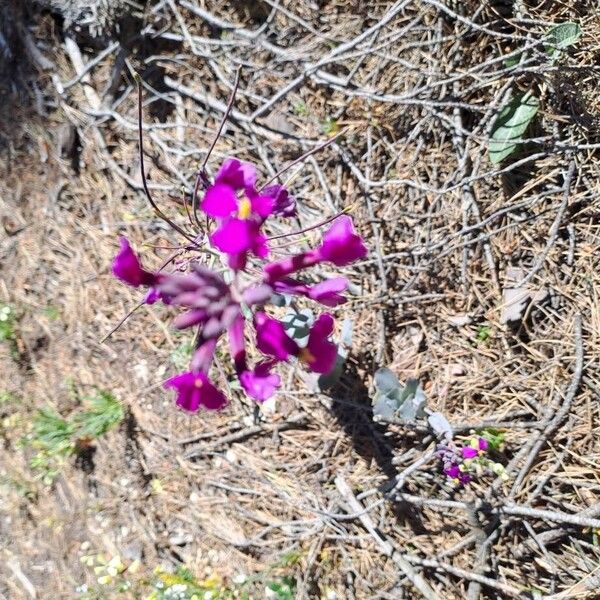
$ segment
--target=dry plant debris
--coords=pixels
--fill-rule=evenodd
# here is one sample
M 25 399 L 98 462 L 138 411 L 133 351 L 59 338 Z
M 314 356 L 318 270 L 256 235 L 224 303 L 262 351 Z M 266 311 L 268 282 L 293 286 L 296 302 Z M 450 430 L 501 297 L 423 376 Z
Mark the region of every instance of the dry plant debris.
M 598 598 L 600 516 L 599 445 L 600 342 L 599 277 L 600 20 L 594 2 L 404 0 L 242 1 L 161 0 L 129 3 L 127 14 L 97 34 L 38 10 L 29 15 L 30 101 L 2 106 L 0 204 L 0 301 L 14 312 L 14 321 L 1 346 L 1 462 L 0 594 L 16 598 L 135 597 L 151 594 L 145 582 L 182 564 L 203 584 L 225 593 L 246 585 L 253 598 L 289 593 L 298 598 Z M 141 308 L 103 344 L 100 340 L 142 299 L 110 278 L 119 233 L 126 235 L 160 264 L 180 240 L 157 218 L 143 196 L 139 170 L 134 72 L 144 79 L 146 155 L 150 186 L 163 211 L 185 225 L 183 194 L 191 195 L 196 173 L 224 113 L 238 67 L 241 75 L 236 103 L 207 165 L 211 175 L 227 155 L 259 163 L 266 179 L 293 163 L 286 181 L 299 202 L 299 230 L 347 208 L 369 245 L 370 257 L 342 273 L 353 282 L 354 298 L 338 312 L 353 321 L 353 345 L 340 382 L 325 394 L 295 370 L 255 423 L 253 404 L 240 399 L 223 412 L 189 415 L 176 411 L 161 385 L 188 353 L 190 341 L 165 326 L 166 308 Z M 443 475 L 428 428 L 372 420 L 372 374 L 385 365 L 402 381 L 417 377 L 432 409 L 446 416 L 457 437 L 483 431 L 498 438 L 494 459 L 503 464 L 509 480 L 484 476 L 460 488 Z M 93 390 L 108 390 L 127 407 L 122 424 L 97 439 L 89 462 L 64 461 L 49 487 L 31 469 L 31 424 L 38 409 L 48 405 L 61 415 L 72 414 Z M 512 99 L 531 92 L 540 104 L 515 153 L 492 165 L 487 154 L 497 115 Z M 547 31 L 566 21 L 580 24 L 577 42 L 549 57 Z M 508 290 L 521 290 L 530 298 L 507 318 Z M 330 139 L 328 147 L 295 165 L 296 159 Z M 295 243 L 273 248 L 283 254 L 296 250 Z

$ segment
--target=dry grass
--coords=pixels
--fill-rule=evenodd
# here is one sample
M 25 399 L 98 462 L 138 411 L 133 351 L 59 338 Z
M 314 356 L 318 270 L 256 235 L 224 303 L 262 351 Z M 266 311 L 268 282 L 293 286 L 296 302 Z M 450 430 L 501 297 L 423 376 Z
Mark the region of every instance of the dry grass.
M 422 598 L 370 530 L 368 520 L 352 513 L 342 480 L 363 505 L 384 539 L 420 573 L 439 599 L 524 597 L 597 598 L 598 536 L 588 527 L 561 522 L 564 513 L 590 518 L 600 516 L 598 413 L 600 339 L 598 231 L 599 187 L 597 86 L 600 75 L 600 22 L 587 3 L 477 3 L 445 4 L 431 0 L 407 2 L 386 22 L 397 2 L 320 2 L 319 11 L 310 2 L 204 2 L 159 3 L 132 26 L 146 35 L 114 51 L 91 70 L 88 83 L 76 84 L 59 96 L 54 83 L 75 78 L 74 55 L 59 44 L 48 16 L 36 22 L 38 39 L 54 40 L 55 77 L 42 75 L 48 116 L 18 114 L 20 130 L 5 153 L 0 186 L 0 216 L 3 226 L 0 299 L 18 310 L 18 362 L 0 345 L 3 389 L 17 398 L 2 409 L 2 595 L 9 598 L 27 597 L 30 584 L 41 598 L 73 598 L 75 585 L 96 583 L 94 573 L 78 561 L 85 541 L 97 552 L 141 559 L 144 577 L 157 565 L 185 564 L 200 577 L 215 570 L 226 582 L 239 573 L 263 573 L 289 551 L 298 552 L 297 598 L 319 598 L 334 590 L 339 598 Z M 184 225 L 180 185 L 191 191 L 193 175 L 219 121 L 237 65 L 242 65 L 240 90 L 232 117 L 209 162 L 212 172 L 228 154 L 257 162 L 266 178 L 338 129 L 348 128 L 339 140 L 295 169 L 290 184 L 300 203 L 299 228 L 349 206 L 372 250 L 368 260 L 346 272 L 360 291 L 339 313 L 354 320 L 354 347 L 343 379 L 334 393 L 320 395 L 300 372 L 286 369 L 284 390 L 254 429 L 252 405 L 232 391 L 232 404 L 222 413 L 189 416 L 176 411 L 160 384 L 174 371 L 173 354 L 185 339 L 168 328 L 169 309 L 150 307 L 139 311 L 104 344 L 99 341 L 140 299 L 108 274 L 118 234 L 126 234 L 144 252 L 148 265 L 159 265 L 177 239 L 151 212 L 139 189 L 132 69 L 146 80 L 147 151 L 156 199 Z M 507 484 L 486 477 L 464 489 L 454 489 L 432 461 L 409 473 L 397 497 L 382 501 L 384 485 L 420 459 L 433 445 L 424 428 L 373 423 L 368 392 L 374 370 L 389 365 L 401 379 L 420 377 L 432 408 L 443 412 L 460 433 L 491 424 L 506 435 L 499 459 L 510 470 Z M 65 414 L 76 405 L 70 381 L 82 394 L 95 387 L 109 389 L 128 405 L 128 422 L 99 442 L 90 474 L 68 463 L 52 488 L 41 485 L 28 465 L 29 450 L 17 446 L 36 408 L 47 403 Z M 543 103 L 533 136 L 544 139 L 501 169 L 491 166 L 485 154 L 491 123 L 510 91 L 533 89 Z M 584 34 L 553 71 L 533 47 L 530 64 L 515 74 L 493 59 L 538 39 L 553 21 L 580 20 Z M 521 321 L 510 327 L 502 322 L 504 290 L 510 267 L 521 267 L 532 291 L 547 291 L 544 301 L 528 306 Z M 79 137 L 74 146 L 63 143 L 66 122 Z M 98 53 L 78 39 L 86 62 Z M 583 352 L 583 372 L 577 374 L 577 352 Z M 121 66 L 113 85 L 115 59 Z

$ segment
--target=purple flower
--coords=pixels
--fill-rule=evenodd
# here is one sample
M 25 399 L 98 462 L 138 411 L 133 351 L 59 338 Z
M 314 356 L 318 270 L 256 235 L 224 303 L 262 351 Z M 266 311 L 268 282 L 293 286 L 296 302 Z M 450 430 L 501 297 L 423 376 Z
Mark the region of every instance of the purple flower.
M 249 396 L 261 402 L 263 402 L 271 397 L 280 385 L 280 379 L 279 375 L 269 372 L 275 361 L 266 361 L 258 364 L 253 371 L 246 370 L 242 372 L 239 377 L 240 382 L 243 388 Z
M 285 217 L 292 217 L 296 215 L 296 201 L 294 197 L 290 195 L 288 191 L 284 186 L 277 184 L 266 187 L 262 191 L 262 195 L 273 198 L 272 209 L 273 214 Z
M 279 281 L 274 282 L 274 289 L 277 293 L 304 296 L 309 298 L 329 307 L 334 307 L 346 302 L 346 298 L 340 294 L 348 288 L 349 282 L 344 276 L 327 280 L 312 286 L 307 285 L 301 282 L 291 278 L 285 278 Z
M 233 158 L 228 158 L 223 163 L 215 178 L 215 183 L 228 185 L 236 191 L 239 191 L 243 189 L 248 190 L 252 189 L 255 185 L 257 176 L 255 167 L 250 163 L 245 163 Z
M 453 463 L 444 469 L 444 474 L 455 481 L 456 483 L 460 483 L 461 485 L 465 485 L 470 482 L 472 478 L 470 474 L 461 470 L 460 465 L 456 463 Z
M 274 283 L 298 271 L 312 266 L 322 262 L 331 262 L 337 266 L 344 266 L 367 255 L 367 249 L 361 237 L 355 233 L 351 218 L 345 215 L 336 219 L 328 231 L 324 234 L 321 246 L 315 250 L 299 254 L 285 259 L 267 264 L 264 268 L 267 282 Z
M 284 361 L 288 359 L 290 355 L 296 355 L 299 349 L 295 341 L 288 336 L 281 322 L 270 317 L 265 312 L 256 312 L 254 319 L 254 323 L 256 331 L 256 336 L 257 348 L 265 354 L 273 357 L 280 361 Z
M 202 373 L 187 372 L 175 376 L 166 381 L 164 385 L 167 388 L 174 388 L 177 392 L 176 404 L 185 410 L 192 412 L 196 412 L 201 406 L 209 410 L 217 410 L 222 408 L 227 404 L 227 400 L 223 394 L 211 383 L 206 374 Z
M 227 221 L 211 235 L 211 240 L 214 246 L 223 253 L 230 255 L 235 255 L 244 254 L 250 251 L 256 256 L 260 258 L 265 258 L 268 254 L 268 250 L 266 237 L 260 231 L 260 224 L 253 220 L 248 220 L 233 218 Z
M 142 268 L 141 264 L 137 256 L 132 249 L 127 239 L 121 236 L 120 241 L 120 251 L 113 261 L 112 272 L 117 278 L 134 287 L 145 286 L 153 286 L 159 281 L 159 276 Z
M 333 332 L 334 320 L 330 314 L 324 312 L 316 321 L 310 331 L 307 346 L 299 351 L 298 356 L 300 360 L 306 363 L 313 372 L 325 374 L 331 372 L 335 364 L 337 353 L 337 346 L 328 339 Z
M 242 163 L 235 159 L 227 159 L 217 174 L 214 184 L 208 188 L 202 202 L 202 210 L 209 216 L 221 220 L 225 220 L 230 218 L 241 221 L 252 220 L 257 221 L 259 225 L 274 211 L 275 197 L 271 195 L 259 194 L 254 188 L 256 180 L 256 169 L 251 163 Z M 246 192 L 243 196 L 237 197 L 240 191 Z
M 462 448 L 462 457 L 465 459 L 472 459 L 485 454 L 488 448 L 488 443 L 486 439 L 481 437 L 473 438 L 470 445 Z
M 453 463 L 444 469 L 444 474 L 453 479 L 457 479 L 459 478 L 461 473 L 459 465 L 457 463 Z
M 202 200 L 201 207 L 206 214 L 217 221 L 209 240 L 236 273 L 228 284 L 220 274 L 186 257 L 177 260 L 175 273 L 150 272 L 145 269 L 125 238 L 120 239 L 120 250 L 113 263 L 113 274 L 129 285 L 148 288 L 144 302 L 151 304 L 160 301 L 185 310 L 173 319 L 176 328 L 198 327 L 199 344 L 192 357 L 189 372 L 179 374 L 165 382 L 165 387 L 176 389 L 178 406 L 193 412 L 202 407 L 212 410 L 224 407 L 227 400 L 208 378 L 219 339 L 227 331 L 235 370 L 242 387 L 249 396 L 261 403 L 273 395 L 282 382 L 273 369 L 278 361 L 286 361 L 292 356 L 303 362 L 315 373 L 329 373 L 335 364 L 338 349 L 330 339 L 334 328 L 333 316 L 322 314 L 309 330 L 306 344 L 301 347 L 288 335 L 282 323 L 261 311 L 255 312 L 256 347 L 269 358 L 249 367 L 246 353 L 244 308 L 262 308 L 276 292 L 302 296 L 332 307 L 345 303 L 344 294 L 349 284 L 345 278 L 339 276 L 312 285 L 289 276 L 324 261 L 343 266 L 366 255 L 364 243 L 356 233 L 349 217 L 339 217 L 326 232 L 319 247 L 264 266 L 262 275 L 252 278 L 254 271 L 238 272 L 246 269 L 249 255 L 263 260 L 268 254 L 267 239 L 260 229 L 271 214 L 288 217 L 296 215 L 296 202 L 283 185 L 270 185 L 259 191 L 256 187 L 257 171 L 252 164 L 229 158 L 224 162 Z
M 271 373 L 270 370 L 274 365 L 276 361 L 266 361 L 259 364 L 253 370 L 249 370 L 247 366 L 244 334 L 245 320 L 241 314 L 231 325 L 228 330 L 231 352 L 238 378 L 243 388 L 249 396 L 261 402 L 265 401 L 272 396 L 280 384 L 280 380 L 279 376 Z
M 157 285 L 158 292 L 168 297 L 170 304 L 185 307 L 191 310 L 177 316 L 173 322 L 174 326 L 179 329 L 183 329 L 197 325 L 202 325 L 202 334 L 205 339 L 220 336 L 237 317 L 240 313 L 240 305 L 232 298 L 230 286 L 226 284 L 220 275 L 198 264 L 194 264 L 192 272 L 184 275 L 174 274 L 165 277 Z
M 335 363 L 337 355 L 337 346 L 328 339 L 333 331 L 334 320 L 332 316 L 326 313 L 321 315 L 316 321 L 310 331 L 306 347 L 302 348 L 291 338 L 286 333 L 282 323 L 259 311 L 255 316 L 255 322 L 257 347 L 260 351 L 281 361 L 287 360 L 290 355 L 295 356 L 309 367 L 315 373 L 330 373 Z
M 335 220 L 330 228 L 324 235 L 321 247 L 317 250 L 322 260 L 331 262 L 337 266 L 345 266 L 358 259 L 365 257 L 368 251 L 361 237 L 355 233 L 352 220 L 349 216 L 344 215 Z

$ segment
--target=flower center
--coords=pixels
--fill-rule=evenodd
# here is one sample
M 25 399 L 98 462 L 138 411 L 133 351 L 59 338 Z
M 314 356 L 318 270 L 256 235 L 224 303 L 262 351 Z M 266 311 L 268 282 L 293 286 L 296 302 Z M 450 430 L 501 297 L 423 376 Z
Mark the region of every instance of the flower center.
M 305 363 L 311 363 L 315 361 L 315 358 L 313 354 L 307 349 L 309 348 L 303 348 L 299 350 L 298 356 L 299 360 Z
M 198 378 L 196 378 L 194 382 L 194 386 L 197 388 L 201 388 L 203 386 L 203 382 L 202 379 Z
M 247 198 L 243 198 L 239 203 L 238 216 L 239 218 L 244 220 L 249 218 L 251 214 L 252 210 L 251 203 Z

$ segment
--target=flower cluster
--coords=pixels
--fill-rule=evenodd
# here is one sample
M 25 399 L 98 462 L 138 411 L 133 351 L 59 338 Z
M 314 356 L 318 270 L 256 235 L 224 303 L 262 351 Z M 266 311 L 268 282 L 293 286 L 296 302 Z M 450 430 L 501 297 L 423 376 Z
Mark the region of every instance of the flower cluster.
M 227 274 L 213 270 L 193 259 L 185 272 L 169 273 L 146 270 L 126 239 L 122 237 L 120 250 L 113 263 L 113 275 L 131 286 L 147 288 L 146 303 L 162 302 L 185 310 L 174 319 L 174 326 L 180 329 L 198 327 L 198 340 L 189 371 L 170 378 L 164 385 L 177 391 L 177 405 L 189 411 L 197 411 L 201 406 L 207 409 L 221 409 L 228 401 L 211 380 L 209 374 L 217 346 L 223 335 L 227 336 L 235 370 L 241 386 L 249 396 L 260 402 L 272 396 L 280 384 L 280 377 L 273 372 L 275 365 L 295 357 L 315 373 L 329 373 L 335 364 L 337 351 L 331 337 L 334 327 L 334 318 L 326 312 L 317 319 L 310 330 L 307 344 L 302 347 L 287 334 L 283 324 L 264 310 L 275 294 L 294 295 L 308 298 L 331 308 L 346 302 L 343 293 L 350 285 L 344 277 L 336 277 L 311 285 L 297 278 L 299 272 L 321 263 L 345 266 L 365 256 L 367 251 L 362 239 L 355 233 L 351 218 L 344 215 L 335 218 L 316 248 L 276 261 L 266 262 L 269 255 L 268 239 L 262 231 L 265 223 L 270 216 L 290 217 L 296 214 L 295 200 L 282 185 L 274 185 L 260 189 L 256 186 L 257 173 L 254 165 L 234 159 L 227 159 L 204 194 L 199 208 L 217 224 L 209 238 L 211 245 L 221 253 Z M 249 321 L 253 327 L 255 346 L 265 356 L 253 366 L 248 365 L 246 346 L 246 329 Z
M 474 475 L 480 475 L 486 472 L 492 473 L 506 480 L 508 476 L 504 469 L 503 465 L 490 459 L 488 453 L 490 446 L 487 438 L 475 436 L 468 440 L 468 444 L 459 448 L 453 445 L 440 444 L 437 449 L 437 454 L 441 461 L 444 474 L 456 483 L 464 486 L 471 481 Z

